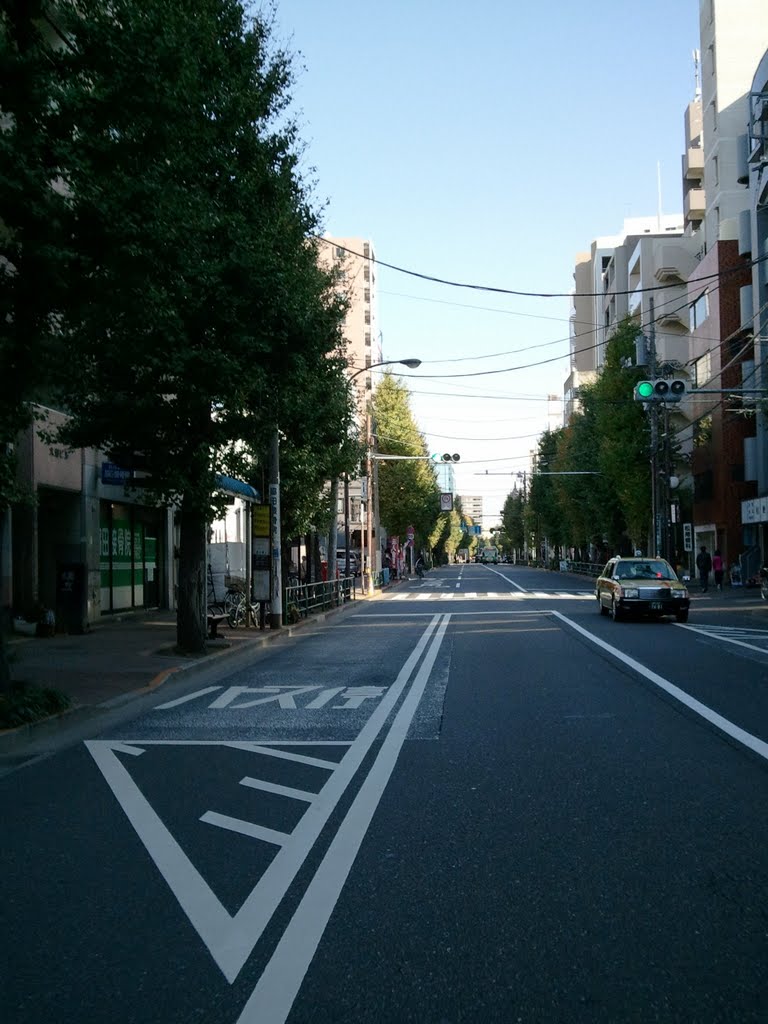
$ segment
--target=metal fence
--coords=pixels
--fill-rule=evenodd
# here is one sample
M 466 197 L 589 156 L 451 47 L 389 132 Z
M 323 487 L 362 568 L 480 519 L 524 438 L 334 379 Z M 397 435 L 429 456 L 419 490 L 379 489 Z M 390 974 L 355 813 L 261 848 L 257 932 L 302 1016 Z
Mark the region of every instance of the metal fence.
M 300 584 L 284 588 L 283 607 L 283 620 L 289 623 L 319 612 L 341 606 L 350 600 L 354 600 L 357 595 L 356 578 L 351 576 L 332 581 Z
M 594 563 L 565 560 L 565 571 L 595 577 L 599 577 L 604 567 L 605 563 Z

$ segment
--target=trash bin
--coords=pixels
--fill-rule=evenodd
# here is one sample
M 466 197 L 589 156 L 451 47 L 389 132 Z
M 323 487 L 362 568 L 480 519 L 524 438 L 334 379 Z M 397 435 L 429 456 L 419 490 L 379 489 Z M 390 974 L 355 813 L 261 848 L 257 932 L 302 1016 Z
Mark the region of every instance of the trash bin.
M 56 620 L 60 628 L 71 634 L 81 634 L 85 632 L 87 627 L 86 584 L 86 566 L 82 563 L 60 563 L 57 570 L 57 597 Z

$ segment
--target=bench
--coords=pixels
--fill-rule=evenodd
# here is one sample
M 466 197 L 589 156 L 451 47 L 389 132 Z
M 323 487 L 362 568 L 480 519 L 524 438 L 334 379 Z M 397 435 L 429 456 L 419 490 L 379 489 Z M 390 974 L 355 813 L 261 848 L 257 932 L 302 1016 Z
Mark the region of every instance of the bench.
M 219 639 L 218 627 L 224 622 L 226 622 L 228 618 L 227 614 L 215 612 L 209 612 L 207 616 L 208 632 L 209 639 Z

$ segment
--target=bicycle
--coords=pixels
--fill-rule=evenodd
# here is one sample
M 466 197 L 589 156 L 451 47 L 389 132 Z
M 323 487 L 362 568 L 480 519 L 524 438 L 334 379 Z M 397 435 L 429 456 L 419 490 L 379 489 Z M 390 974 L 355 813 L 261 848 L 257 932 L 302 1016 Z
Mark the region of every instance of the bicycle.
M 260 603 L 249 601 L 244 592 L 233 591 L 237 598 L 231 601 L 227 615 L 229 626 L 234 629 L 245 623 L 249 611 L 250 611 L 251 623 L 259 623 Z

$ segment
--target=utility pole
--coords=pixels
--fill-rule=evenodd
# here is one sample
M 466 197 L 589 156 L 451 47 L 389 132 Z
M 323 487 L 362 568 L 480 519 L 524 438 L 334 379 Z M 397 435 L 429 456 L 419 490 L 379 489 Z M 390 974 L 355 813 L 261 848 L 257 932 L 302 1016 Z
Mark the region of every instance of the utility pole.
M 279 433 L 276 427 L 271 442 L 270 463 L 269 503 L 270 507 L 271 561 L 270 629 L 278 629 L 282 627 L 282 586 L 281 541 L 280 484 L 279 455 Z
M 366 591 L 369 597 L 374 595 L 373 537 L 373 486 L 372 463 L 372 428 L 370 404 L 366 412 L 366 475 L 367 479 L 366 490 L 366 543 L 368 566 L 368 574 L 366 584 Z
M 661 545 L 661 514 L 658 498 L 658 451 L 659 429 L 659 411 L 657 402 L 651 402 L 649 411 L 651 434 L 651 501 L 653 540 L 652 545 L 652 554 L 659 556 Z M 657 377 L 657 365 L 655 335 L 655 320 L 654 299 L 650 297 L 649 355 L 649 373 L 652 378 Z

